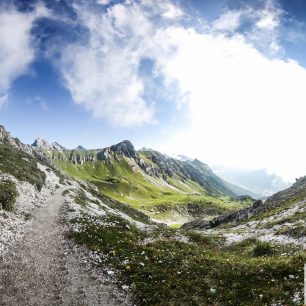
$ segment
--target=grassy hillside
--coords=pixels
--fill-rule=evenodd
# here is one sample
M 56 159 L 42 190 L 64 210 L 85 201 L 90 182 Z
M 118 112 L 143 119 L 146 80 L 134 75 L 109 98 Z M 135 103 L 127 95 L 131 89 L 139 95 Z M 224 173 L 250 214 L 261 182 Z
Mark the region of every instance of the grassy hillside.
M 17 179 L 22 181 L 26 181 L 36 186 L 40 190 L 44 184 L 45 178 L 45 173 L 41 171 L 37 168 L 37 164 L 35 159 L 33 157 L 9 144 L 0 143 L 0 170 L 1 172 L 10 174 L 17 178 Z
M 114 271 L 123 284 L 132 290 L 132 298 L 135 305 L 283 305 L 302 305 L 303 279 L 303 267 L 306 257 L 301 247 L 290 245 L 282 245 L 251 239 L 227 246 L 222 235 L 207 235 L 179 230 L 173 230 L 163 227 L 151 226 L 149 230 L 145 230 L 146 226 L 137 224 L 120 215 L 98 214 L 94 217 L 92 213 L 86 214 L 86 207 L 93 208 L 92 200 L 86 199 L 82 204 L 82 213 L 79 218 L 70 220 L 77 230 L 71 230 L 69 235 L 75 242 L 85 245 L 103 259 L 101 263 L 101 268 L 107 266 Z M 99 209 L 98 201 L 95 207 Z M 79 209 L 74 204 L 73 209 Z
M 95 184 L 101 192 L 121 202 L 127 203 L 149 215 L 157 221 L 164 222 L 175 226 L 199 217 L 210 219 L 217 215 L 251 205 L 252 201 L 238 201 L 227 195 L 222 195 L 218 196 L 209 194 L 200 184 L 188 178 L 183 180 L 175 172 L 172 176 L 162 177 L 147 174 L 135 164 L 134 160 L 121 155 L 109 159 L 84 162 L 83 164 L 73 163 L 68 160 L 60 159 L 55 160 L 56 165 L 71 176 L 79 179 L 88 181 Z M 156 168 L 156 164 L 143 153 L 139 156 L 149 165 Z

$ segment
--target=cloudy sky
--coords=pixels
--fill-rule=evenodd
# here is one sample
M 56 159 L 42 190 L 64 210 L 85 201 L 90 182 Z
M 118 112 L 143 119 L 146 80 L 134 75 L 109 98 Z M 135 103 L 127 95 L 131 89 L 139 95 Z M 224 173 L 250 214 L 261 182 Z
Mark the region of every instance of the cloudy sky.
M 200 159 L 208 164 L 243 169 L 264 169 L 289 181 L 306 173 L 306 2 L 299 0 L 184 0 L 180 1 L 126 0 L 48 0 L 0 1 L 0 123 L 26 143 L 31 143 L 38 135 L 72 148 L 80 144 L 88 148 L 104 147 L 128 138 L 139 148 L 145 146 L 172 154 L 182 154 Z

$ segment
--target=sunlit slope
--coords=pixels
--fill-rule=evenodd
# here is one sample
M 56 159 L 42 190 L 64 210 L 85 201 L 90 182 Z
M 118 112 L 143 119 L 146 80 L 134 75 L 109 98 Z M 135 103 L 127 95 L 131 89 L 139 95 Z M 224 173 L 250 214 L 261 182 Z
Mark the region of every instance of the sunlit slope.
M 104 149 L 88 150 L 71 150 L 55 151 L 45 150 L 44 152 L 49 155 L 60 169 L 75 178 L 91 182 L 95 184 L 101 192 L 115 199 L 129 204 L 148 213 L 156 219 L 169 220 L 180 223 L 190 218 L 200 217 L 204 216 L 210 218 L 220 214 L 247 206 L 252 203 L 252 199 L 236 200 L 237 196 L 222 179 L 215 175 L 209 167 L 198 160 L 190 161 L 181 161 L 152 150 L 135 151 L 133 146 L 128 140 Z M 183 214 L 185 220 L 180 220 Z

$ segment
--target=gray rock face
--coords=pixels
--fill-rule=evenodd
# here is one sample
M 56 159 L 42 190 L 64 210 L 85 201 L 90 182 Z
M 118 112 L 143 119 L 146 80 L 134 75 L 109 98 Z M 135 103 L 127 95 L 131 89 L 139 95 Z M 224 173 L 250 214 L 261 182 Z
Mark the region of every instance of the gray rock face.
M 23 143 L 17 138 L 13 138 L 7 130 L 2 126 L 0 126 L 0 143 L 8 144 L 13 146 L 32 156 L 36 157 L 42 161 L 52 164 L 52 163 L 51 159 L 38 149 L 32 146 Z
M 67 149 L 58 143 L 54 142 L 50 144 L 47 140 L 46 140 L 42 138 L 37 138 L 32 145 L 34 147 L 40 149 L 52 150 L 63 151 Z
M 11 137 L 10 133 L 6 131 L 6 129 L 2 126 L 0 126 L 0 138 L 1 142 L 5 142 L 10 144 L 12 145 L 16 145 L 16 143 L 15 139 Z
M 128 140 L 125 140 L 117 144 L 110 147 L 110 150 L 118 154 L 121 154 L 127 156 L 125 157 L 135 158 L 136 156 L 136 152 L 134 147 L 132 143 Z
M 53 149 L 55 150 L 62 151 L 67 150 L 65 147 L 61 145 L 57 142 L 53 142 L 52 145 Z
M 182 228 L 187 229 L 196 229 L 203 230 L 219 226 L 219 225 L 229 223 L 236 223 L 240 221 L 246 220 L 259 213 L 265 210 L 266 208 L 264 203 L 260 200 L 254 202 L 254 204 L 250 207 L 231 213 L 227 213 L 215 218 L 214 219 L 210 221 L 200 220 L 196 220 L 186 223 L 182 226 Z
M 187 223 L 183 225 L 183 228 L 188 229 L 206 229 L 218 226 L 222 224 L 229 223 L 236 223 L 250 219 L 252 217 L 273 209 L 286 205 L 295 200 L 302 200 L 306 198 L 306 176 L 296 180 L 296 181 L 291 187 L 277 193 L 268 198 L 266 202 L 264 203 L 260 200 L 254 202 L 252 206 L 232 213 L 225 214 L 215 218 L 207 223 L 206 221 L 198 220 Z
M 190 222 L 183 224 L 183 226 L 181 228 L 189 230 L 190 229 L 204 230 L 207 229 L 211 228 L 211 226 L 210 221 L 208 221 L 200 219 L 197 219 Z

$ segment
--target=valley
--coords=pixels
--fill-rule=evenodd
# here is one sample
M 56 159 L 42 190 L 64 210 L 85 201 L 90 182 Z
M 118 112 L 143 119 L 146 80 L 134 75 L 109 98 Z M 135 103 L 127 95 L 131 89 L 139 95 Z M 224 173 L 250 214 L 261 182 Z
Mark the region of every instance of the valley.
M 0 305 L 36 305 L 46 302 L 51 305 L 199 305 L 303 305 L 303 267 L 306 260 L 305 219 L 306 177 L 299 179 L 293 186 L 270 197 L 264 202 L 252 199 L 249 195 L 235 194 L 228 184 L 213 173 L 208 166 L 198 161 L 184 162 L 169 157 L 155 151 L 136 151 L 129 141 L 108 148 L 93 150 L 66 150 L 61 145 L 44 147 L 25 145 L 1 127 L 0 132 L 0 184 L 1 188 L 0 231 Z
M 54 163 L 61 170 L 74 178 L 88 181 L 96 185 L 101 192 L 119 201 L 127 203 L 149 215 L 156 221 L 178 226 L 200 215 L 209 219 L 220 214 L 249 206 L 254 200 L 250 197 L 238 197 L 247 191 L 226 182 L 214 174 L 208 166 L 197 160 L 191 161 L 180 161 L 153 150 L 136 151 L 130 141 L 124 141 L 108 148 L 92 150 L 80 149 L 68 150 L 59 145 L 60 150 L 53 146 L 44 141 L 40 148 Z M 36 140 L 34 145 L 40 142 Z

